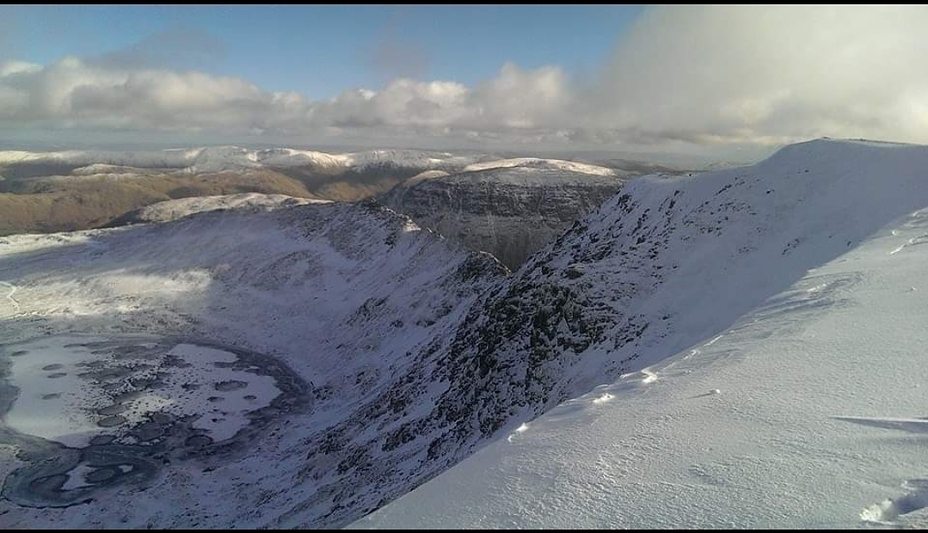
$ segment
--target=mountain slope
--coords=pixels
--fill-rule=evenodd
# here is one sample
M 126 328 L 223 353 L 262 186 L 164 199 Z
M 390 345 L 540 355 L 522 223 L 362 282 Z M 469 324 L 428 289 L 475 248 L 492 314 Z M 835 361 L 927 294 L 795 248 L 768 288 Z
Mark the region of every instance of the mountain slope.
M 721 218 L 745 217 L 737 225 L 694 223 L 688 264 L 673 262 L 705 295 L 693 289 L 673 299 L 673 331 L 663 342 L 675 354 L 662 360 L 656 350 L 640 351 L 644 367 L 608 380 L 587 394 L 570 399 L 480 451 L 413 492 L 356 523 L 354 527 L 417 528 L 856 528 L 863 527 L 922 528 L 928 526 L 928 486 L 924 478 L 924 439 L 928 431 L 928 392 L 924 384 L 927 308 L 922 292 L 928 287 L 928 184 L 926 147 L 816 142 L 789 148 L 759 166 L 734 173 L 725 185 L 718 173 L 667 187 L 684 191 L 676 197 L 683 225 L 696 205 Z M 640 184 L 627 201 L 634 211 L 660 206 L 655 185 Z M 738 191 L 748 210 L 718 210 L 733 200 L 704 195 L 685 201 L 701 184 L 708 191 L 730 184 L 718 197 Z M 644 187 L 656 195 L 648 208 L 642 203 Z M 753 176 L 764 178 L 752 188 L 764 196 L 749 194 Z M 658 287 L 652 299 L 672 296 Z
M 928 189 L 922 169 L 928 164 L 926 147 L 818 141 L 788 147 L 758 165 L 689 177 L 640 179 L 629 183 L 623 191 L 531 259 L 516 274 L 472 307 L 441 363 L 424 371 L 424 381 L 448 383 L 445 391 L 432 397 L 436 408 L 425 417 L 406 419 L 403 428 L 416 430 L 420 470 L 426 478 L 455 463 L 495 437 L 573 397 L 642 369 L 723 333 L 746 314 L 799 281 L 807 272 L 847 253 L 888 225 L 928 205 Z M 827 280 L 826 287 L 841 287 L 846 281 Z

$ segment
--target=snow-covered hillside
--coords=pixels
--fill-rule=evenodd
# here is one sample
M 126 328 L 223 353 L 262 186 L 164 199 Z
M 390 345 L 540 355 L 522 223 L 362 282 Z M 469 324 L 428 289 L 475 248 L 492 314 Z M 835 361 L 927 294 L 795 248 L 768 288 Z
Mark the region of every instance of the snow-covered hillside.
M 316 203 L 330 203 L 325 200 L 292 197 L 284 195 L 252 193 L 185 198 L 161 202 L 143 207 L 127 214 L 113 221 L 110 225 L 115 226 L 126 224 L 160 222 L 167 222 L 197 213 L 224 209 L 269 210 L 296 205 Z
M 0 239 L 0 317 L 3 333 L 0 400 L 4 413 L 0 452 L 0 475 L 5 478 L 0 516 L 3 527 L 189 526 L 242 527 L 276 524 L 324 523 L 336 502 L 328 499 L 285 520 L 302 496 L 315 493 L 324 483 L 305 474 L 308 458 L 329 457 L 328 473 L 338 479 L 336 453 L 326 455 L 312 442 L 328 437 L 330 427 L 351 415 L 407 376 L 418 352 L 443 346 L 474 298 L 505 271 L 491 256 L 464 251 L 385 208 L 370 204 L 309 204 L 264 211 L 242 209 L 202 212 L 173 222 L 62 234 L 10 236 Z M 378 406 L 387 412 L 424 406 L 395 403 Z
M 510 308 L 478 318 L 485 346 L 449 365 L 450 375 L 471 367 L 484 371 L 482 379 L 456 383 L 468 407 L 448 428 L 507 437 L 499 440 L 417 490 L 354 525 L 361 527 L 533 527 L 668 528 L 672 527 L 849 528 L 868 524 L 925 527 L 928 523 L 924 454 L 928 392 L 925 386 L 928 304 L 920 294 L 928 285 L 928 172 L 928 147 L 854 142 L 815 141 L 785 148 L 760 165 L 685 178 L 637 180 L 524 267 L 501 300 Z M 528 419 L 557 402 L 563 402 L 533 422 Z M 545 294 L 562 295 L 564 303 L 544 299 Z
M 613 169 L 568 161 L 528 158 L 484 162 L 470 165 L 461 172 L 450 175 L 441 171 L 426 171 L 395 187 L 379 198 L 384 204 L 411 217 L 419 224 L 460 242 L 472 249 L 489 252 L 510 268 L 515 269 L 528 257 L 569 228 L 572 223 L 599 205 L 618 191 L 628 174 Z

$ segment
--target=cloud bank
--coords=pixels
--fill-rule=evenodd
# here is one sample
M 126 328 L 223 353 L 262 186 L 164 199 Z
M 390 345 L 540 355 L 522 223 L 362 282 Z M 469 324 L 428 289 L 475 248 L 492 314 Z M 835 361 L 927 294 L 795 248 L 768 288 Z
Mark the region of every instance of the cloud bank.
M 413 131 L 423 135 L 463 135 L 583 143 L 780 143 L 821 136 L 873 138 L 928 143 L 928 72 L 921 57 L 928 48 L 928 6 L 667 6 L 648 9 L 618 43 L 608 63 L 586 80 L 571 80 L 557 65 L 527 70 L 509 62 L 492 78 L 471 87 L 452 81 L 421 81 L 407 77 L 394 79 L 377 90 L 352 89 L 326 101 L 310 101 L 296 92 L 271 92 L 250 81 L 164 66 L 144 42 L 129 50 L 102 58 L 82 59 L 68 56 L 49 66 L 10 61 L 0 63 L 0 128 L 84 128 L 288 135 L 336 135 L 346 132 Z M 191 42 L 203 58 L 222 52 L 217 43 Z

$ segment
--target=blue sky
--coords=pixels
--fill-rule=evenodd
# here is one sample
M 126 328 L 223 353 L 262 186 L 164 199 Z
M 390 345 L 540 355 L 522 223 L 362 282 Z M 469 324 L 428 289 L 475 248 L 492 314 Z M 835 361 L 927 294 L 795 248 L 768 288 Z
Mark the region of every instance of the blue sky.
M 91 57 L 130 48 L 144 39 L 163 34 L 193 34 L 209 53 L 191 57 L 179 53 L 165 59 L 168 67 L 197 69 L 217 75 L 242 77 L 269 91 L 298 91 L 310 99 L 328 98 L 350 88 L 378 88 L 390 79 L 402 76 L 453 81 L 471 85 L 495 75 L 507 60 L 527 69 L 559 64 L 569 75 L 584 74 L 603 62 L 620 34 L 644 8 L 632 5 L 546 6 L 390 6 L 384 5 L 220 6 L 67 5 L 61 6 L 1 6 L 0 17 L 6 20 L 7 43 L 0 41 L 0 57 L 48 65 L 67 55 Z

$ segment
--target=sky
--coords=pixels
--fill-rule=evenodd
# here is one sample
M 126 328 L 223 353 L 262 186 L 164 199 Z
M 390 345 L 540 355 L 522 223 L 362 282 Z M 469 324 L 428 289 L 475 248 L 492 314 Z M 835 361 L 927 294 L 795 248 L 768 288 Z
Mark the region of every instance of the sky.
M 218 6 L 16 6 L 0 5 L 0 142 L 10 145 L 29 140 L 100 142 L 169 140 L 191 144 L 353 144 L 453 147 L 508 146 L 595 149 L 737 150 L 772 146 L 819 137 L 861 137 L 928 144 L 928 69 L 919 68 L 928 45 L 927 6 L 492 6 Z

